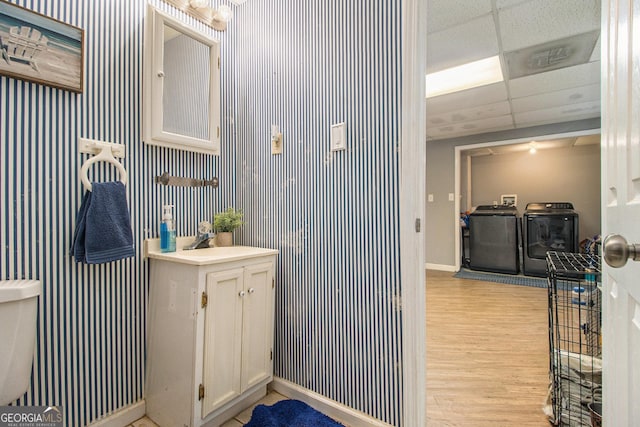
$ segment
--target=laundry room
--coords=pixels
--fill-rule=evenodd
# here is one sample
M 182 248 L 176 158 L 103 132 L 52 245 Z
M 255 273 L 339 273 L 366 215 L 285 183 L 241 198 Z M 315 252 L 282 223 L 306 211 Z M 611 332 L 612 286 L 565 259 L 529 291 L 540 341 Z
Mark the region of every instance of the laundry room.
M 460 195 L 462 265 L 481 270 L 500 271 L 506 273 L 544 276 L 546 272 L 545 254 L 548 250 L 583 252 L 590 241 L 595 241 L 600 232 L 600 136 L 596 134 L 573 137 L 524 142 L 516 144 L 486 146 L 460 151 Z M 504 226 L 513 236 L 505 242 L 514 246 L 515 254 L 508 248 L 498 251 L 493 247 L 493 239 L 481 237 L 482 225 L 495 218 L 500 208 L 503 221 L 506 215 L 514 217 L 513 227 Z M 485 231 L 494 235 L 501 230 L 485 227 Z M 470 219 L 477 225 L 473 230 L 466 229 Z M 499 259 L 501 253 L 508 253 L 508 259 Z

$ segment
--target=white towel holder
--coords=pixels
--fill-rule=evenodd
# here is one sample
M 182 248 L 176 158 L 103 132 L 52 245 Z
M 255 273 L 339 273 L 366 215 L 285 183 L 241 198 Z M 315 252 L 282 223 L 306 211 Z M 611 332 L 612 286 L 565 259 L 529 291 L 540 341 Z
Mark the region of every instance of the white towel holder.
M 124 157 L 124 146 L 121 144 L 108 143 L 94 140 L 90 140 L 83 138 L 79 138 L 79 150 L 82 152 L 94 154 L 97 152 L 98 154 L 86 160 L 82 166 L 80 172 L 81 180 L 84 186 L 88 191 L 92 191 L 92 186 L 88 178 L 88 168 L 94 163 L 101 161 L 107 162 L 113 164 L 119 172 L 121 182 L 126 186 L 127 180 L 127 173 L 123 165 L 114 157 L 114 153 L 120 157 Z

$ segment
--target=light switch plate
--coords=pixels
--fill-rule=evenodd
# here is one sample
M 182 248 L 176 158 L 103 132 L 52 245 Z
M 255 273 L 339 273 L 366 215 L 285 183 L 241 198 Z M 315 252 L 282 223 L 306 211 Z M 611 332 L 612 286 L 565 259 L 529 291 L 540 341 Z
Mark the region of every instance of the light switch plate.
M 274 154 L 282 154 L 283 144 L 283 139 L 282 134 L 278 134 L 277 136 L 272 137 L 271 142 L 271 153 Z
M 277 125 L 271 125 L 271 154 L 282 154 L 283 144 L 283 137 Z
M 434 200 L 434 195 L 432 194 L 428 194 L 428 202 L 433 202 Z
M 346 150 L 346 130 L 345 121 L 340 123 L 334 124 L 331 127 L 331 151 Z
M 448 200 L 450 201 L 454 201 L 454 193 L 449 193 L 448 196 Z

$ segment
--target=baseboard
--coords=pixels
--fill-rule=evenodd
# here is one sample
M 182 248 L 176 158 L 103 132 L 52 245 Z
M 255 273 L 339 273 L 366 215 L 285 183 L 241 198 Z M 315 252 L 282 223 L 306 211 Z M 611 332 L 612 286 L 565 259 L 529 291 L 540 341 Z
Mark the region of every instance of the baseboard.
M 146 410 L 145 400 L 142 400 L 134 404 L 130 405 L 111 414 L 90 424 L 88 427 L 124 427 L 145 416 Z
M 458 271 L 455 265 L 446 265 L 440 264 L 426 263 L 424 267 L 428 270 L 436 270 L 441 271 L 454 272 Z
M 312 391 L 280 378 L 274 378 L 273 382 L 268 387 L 289 398 L 299 400 L 304 402 L 315 409 L 338 421 L 343 423 L 351 427 L 390 427 L 390 425 L 384 422 L 371 417 L 363 413 Z

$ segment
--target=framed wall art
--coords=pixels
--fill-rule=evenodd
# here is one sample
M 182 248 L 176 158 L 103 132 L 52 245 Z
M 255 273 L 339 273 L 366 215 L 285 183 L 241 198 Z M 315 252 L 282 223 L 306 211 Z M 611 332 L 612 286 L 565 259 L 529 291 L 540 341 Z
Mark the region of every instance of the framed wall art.
M 79 93 L 83 91 L 83 53 L 84 31 L 76 27 L 8 2 L 4 0 L 0 0 L 0 74 L 15 78 L 26 80 Z

